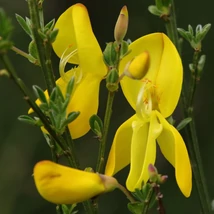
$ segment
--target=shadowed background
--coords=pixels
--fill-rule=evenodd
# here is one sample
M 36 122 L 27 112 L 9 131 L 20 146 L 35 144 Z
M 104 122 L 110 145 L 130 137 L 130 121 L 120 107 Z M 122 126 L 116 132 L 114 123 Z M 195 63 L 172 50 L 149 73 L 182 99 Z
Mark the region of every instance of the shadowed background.
M 23 97 L 19 90 L 11 80 L 1 76 L 0 81 L 0 135 L 0 213 L 5 214 L 40 214 L 55 213 L 55 206 L 42 199 L 37 192 L 33 181 L 32 172 L 35 163 L 41 160 L 52 158 L 48 147 L 39 129 L 22 123 L 17 120 L 18 115 L 27 114 L 28 106 L 23 99 Z M 44 7 L 46 23 L 53 18 L 57 18 L 66 9 L 71 5 L 78 2 L 84 3 L 88 8 L 94 32 L 103 50 L 106 42 L 113 41 L 113 31 L 119 12 L 123 5 L 128 6 L 130 20 L 129 25 L 129 29 L 126 37 L 133 41 L 143 35 L 154 32 L 165 32 L 164 25 L 160 19 L 150 14 L 147 9 L 150 4 L 154 4 L 154 1 L 144 0 L 122 0 L 118 1 L 110 0 L 106 1 L 98 0 L 73 1 L 69 0 L 45 0 Z M 213 128 L 214 114 L 212 110 L 214 109 L 214 87 L 213 80 L 214 76 L 213 69 L 214 63 L 212 57 L 214 46 L 213 40 L 214 36 L 214 31 L 212 27 L 206 39 L 203 43 L 203 50 L 207 57 L 207 61 L 204 73 L 196 92 L 195 105 L 195 115 L 201 153 L 210 194 L 212 200 L 214 193 L 214 176 L 213 169 L 214 157 L 213 153 L 214 149 L 214 135 Z M 167 213 L 179 214 L 177 213 L 187 214 L 191 213 L 199 214 L 199 204 L 194 183 L 191 197 L 187 200 L 180 192 L 175 181 L 174 174 L 174 170 L 158 151 L 157 166 L 160 173 L 169 175 L 169 179 L 166 184 L 162 186 L 162 191 L 164 195 L 163 200 Z M 199 1 L 190 0 L 186 2 L 175 0 L 178 26 L 186 29 L 189 23 L 195 28 L 197 24 L 202 24 L 213 23 L 214 19 L 213 12 L 214 2 L 209 0 Z M 0 5 L 11 17 L 15 27 L 13 36 L 14 44 L 26 52 L 30 39 L 22 30 L 15 20 L 15 12 L 24 17 L 29 15 L 26 1 L 22 0 L 10 1 L 4 0 L 0 0 Z M 11 52 L 10 56 L 19 75 L 29 86 L 34 85 L 38 85 L 45 89 L 44 79 L 38 66 L 36 67 L 20 56 Z M 80 163 L 82 168 L 95 165 L 98 148 L 98 142 L 93 138 L 93 134 L 90 133 L 75 142 Z M 123 96 L 120 89 L 116 96 L 113 108 L 113 114 L 107 148 L 109 150 L 114 133 L 118 126 L 133 114 L 133 111 Z M 124 213 L 129 213 L 126 207 L 127 199 L 118 191 L 106 194 L 100 197 L 100 213 L 109 214 Z M 188 63 L 191 63 L 193 51 L 184 41 L 183 54 L 183 59 L 185 71 L 188 72 Z M 104 115 L 107 93 L 104 82 L 101 87 L 99 115 L 103 118 Z M 128 167 L 119 173 L 115 176 L 124 184 L 128 171 Z M 53 54 L 53 61 L 56 78 L 58 75 L 58 67 L 59 59 Z M 178 121 L 181 119 L 178 110 L 175 117 Z M 153 211 L 150 213 L 157 213 Z

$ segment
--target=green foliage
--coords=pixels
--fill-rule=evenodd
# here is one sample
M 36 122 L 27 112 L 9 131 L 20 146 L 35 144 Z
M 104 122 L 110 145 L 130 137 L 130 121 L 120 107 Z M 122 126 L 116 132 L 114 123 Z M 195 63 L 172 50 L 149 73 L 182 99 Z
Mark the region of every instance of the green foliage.
M 194 50 L 199 51 L 201 50 L 201 43 L 202 41 L 205 37 L 209 31 L 211 27 L 211 24 L 206 24 L 203 28 L 202 25 L 197 25 L 194 34 L 194 31 L 191 25 L 188 25 L 188 29 L 187 31 L 181 28 L 179 28 L 177 29 L 180 35 L 189 42 L 191 46 Z
M 27 115 L 21 115 L 18 117 L 18 121 L 19 120 L 28 124 L 41 127 L 42 125 L 43 127 L 43 125 L 40 119 L 36 117 L 33 118 Z
M 10 39 L 12 32 L 13 28 L 12 24 L 11 19 L 7 16 L 2 8 L 0 8 L 0 52 L 3 53 L 7 52 L 12 46 L 12 41 L 11 43 Z
M 29 18 L 24 19 L 23 17 L 18 14 L 16 14 L 15 13 L 16 19 L 24 31 L 32 38 L 32 37 L 31 26 L 30 28 L 31 24 L 31 20 L 30 22 Z
M 136 202 L 134 203 L 128 203 L 128 205 L 127 205 L 130 212 L 134 214 L 142 214 L 142 209 L 143 211 L 144 204 L 140 202 Z
M 74 211 L 75 207 L 76 209 L 76 204 L 71 205 L 67 205 L 63 204 L 62 206 L 61 204 L 62 208 L 63 214 L 74 214 L 78 213 L 78 211 Z
M 144 213 L 145 209 L 147 209 L 147 210 L 153 207 L 156 201 L 156 196 L 153 189 L 154 185 L 150 183 L 146 183 L 146 184 L 142 186 L 142 189 L 135 189 L 135 191 L 133 194 L 133 195 L 138 201 L 133 203 L 129 203 L 128 205 L 128 209 L 134 214 L 140 214 Z
M 171 0 L 156 0 L 155 3 L 155 5 L 150 5 L 148 8 L 149 12 L 154 15 L 157 16 L 162 17 L 164 18 L 169 16 L 171 11 Z
M 30 36 L 31 40 L 31 41 L 28 46 L 28 49 L 29 55 L 28 59 L 31 63 L 39 65 L 41 63 L 37 63 L 39 62 L 39 57 L 37 48 L 35 42 L 32 30 L 32 22 L 27 16 L 25 19 L 21 16 L 18 14 L 16 14 L 16 18 L 18 22 L 24 31 Z M 44 27 L 41 27 L 38 31 L 38 33 L 41 39 L 43 40 L 44 44 L 48 44 L 47 43 L 51 45 L 55 40 L 57 36 L 58 32 L 58 29 L 54 29 L 55 21 L 55 19 L 52 19 L 51 21 L 47 23 Z
M 80 112 L 73 112 L 67 113 L 67 109 L 72 93 L 75 82 L 74 77 L 73 79 L 72 77 L 67 86 L 66 92 L 64 97 L 59 87 L 57 86 L 55 87 L 50 96 L 50 99 L 48 100 L 45 93 L 44 92 L 39 86 L 33 86 L 33 90 L 36 96 L 39 100 L 41 103 L 39 106 L 42 111 L 49 120 L 52 127 L 56 132 L 58 134 L 62 134 L 65 130 L 66 126 L 73 121 L 79 116 Z M 33 125 L 41 126 L 43 125 L 39 119 L 39 121 L 34 119 L 29 116 L 25 115 L 23 115 L 19 117 L 20 122 L 21 121 L 26 122 Z

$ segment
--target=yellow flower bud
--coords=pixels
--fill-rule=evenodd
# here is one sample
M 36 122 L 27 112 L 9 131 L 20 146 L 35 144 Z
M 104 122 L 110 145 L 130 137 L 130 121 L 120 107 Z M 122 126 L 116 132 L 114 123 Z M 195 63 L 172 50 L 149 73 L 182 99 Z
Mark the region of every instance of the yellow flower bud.
M 107 189 L 105 183 L 99 174 L 83 171 L 75 169 L 60 165 L 50 161 L 41 161 L 35 165 L 34 170 L 34 178 L 37 190 L 43 198 L 53 203 L 58 204 L 72 204 L 84 201 L 102 193 L 112 190 L 112 186 Z
M 134 58 L 127 66 L 127 67 L 124 72 L 125 74 L 126 75 L 133 79 L 135 79 L 139 80 L 143 78 L 146 75 L 150 65 L 150 59 L 149 54 L 146 50 L 139 55 Z
M 128 27 L 128 11 L 126 6 L 124 6 L 121 10 L 115 26 L 114 33 L 114 37 L 117 42 L 121 42 L 124 38 L 126 34 Z

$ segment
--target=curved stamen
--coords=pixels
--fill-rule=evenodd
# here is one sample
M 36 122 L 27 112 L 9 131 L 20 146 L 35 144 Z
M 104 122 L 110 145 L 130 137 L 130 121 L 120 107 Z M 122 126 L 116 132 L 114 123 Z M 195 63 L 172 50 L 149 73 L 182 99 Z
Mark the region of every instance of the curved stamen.
M 67 54 L 69 50 L 72 47 L 70 46 L 67 48 L 66 48 L 62 55 L 60 59 L 59 67 L 59 71 L 60 75 L 65 82 L 66 82 L 70 81 L 66 78 L 65 73 L 65 67 L 69 60 L 77 53 L 77 49 L 76 49 L 72 51 L 68 54 Z
M 148 119 L 150 117 L 152 110 L 152 98 L 150 90 L 151 86 L 152 85 L 148 86 L 148 81 L 145 81 L 142 86 L 140 90 L 137 98 L 136 109 L 136 113 L 139 118 L 144 119 Z

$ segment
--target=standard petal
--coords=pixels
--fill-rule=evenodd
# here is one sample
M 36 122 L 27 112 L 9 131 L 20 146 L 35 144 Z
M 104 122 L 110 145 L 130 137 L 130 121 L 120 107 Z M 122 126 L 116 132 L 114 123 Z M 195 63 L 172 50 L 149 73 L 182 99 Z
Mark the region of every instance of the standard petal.
M 159 70 L 160 65 L 162 57 L 163 49 L 164 49 L 163 36 L 165 34 L 159 33 L 153 33 L 155 34 L 150 34 L 142 37 L 130 44 L 129 49 L 131 52 L 121 60 L 119 69 L 120 73 L 120 74 L 124 71 L 126 64 L 132 60 L 133 58 L 137 56 L 143 52 L 148 52 L 150 60 L 150 66 L 145 77 L 146 78 L 150 80 L 155 80 L 155 79 Z M 127 77 L 125 77 L 121 80 L 121 84 L 123 92 L 126 98 L 132 107 L 135 109 L 136 105 L 137 98 L 139 91 L 142 86 L 143 81 L 137 81 Z
M 35 165 L 34 170 L 34 178 L 37 189 L 41 196 L 45 199 L 53 203 L 58 204 L 72 204 L 84 201 L 104 192 L 105 192 L 105 188 L 102 181 L 101 177 L 97 174 L 83 171 L 71 168 L 54 163 L 50 161 L 41 161 Z
M 71 63 L 81 64 L 80 65 L 83 73 L 87 72 L 88 73 L 92 73 L 99 76 L 99 78 L 103 78 L 106 75 L 107 71 L 106 67 L 103 61 L 103 57 L 101 49 L 92 30 L 90 21 L 86 7 L 82 4 L 79 3 L 72 6 L 63 13 L 58 20 L 55 27 L 59 29 L 59 33 L 55 42 L 54 41 L 53 47 L 57 55 L 58 55 L 60 58 L 66 49 L 66 48 L 71 47 L 67 53 L 68 55 L 72 50 L 77 49 L 77 54 L 68 61 Z
M 90 21 L 87 10 L 85 6 L 79 3 L 79 4 L 74 5 L 73 10 L 72 8 L 73 19 L 73 23 L 74 27 L 78 54 L 81 68 L 82 68 L 83 72 L 92 73 L 95 75 L 97 75 L 101 78 L 102 78 L 106 75 L 107 71 L 107 69 L 104 63 L 103 59 L 103 55 L 100 47 L 95 36 L 94 35 L 92 30 Z
M 175 170 L 175 174 L 177 183 L 182 193 L 187 197 L 189 197 L 191 192 L 192 186 L 192 173 L 191 166 L 187 150 L 184 142 L 181 136 L 177 130 L 165 120 L 165 118 L 158 112 L 156 112 L 158 117 L 160 121 L 163 126 L 163 130 L 159 137 L 157 139 L 158 143 L 160 147 L 161 151 L 167 160 L 174 166 Z
M 162 130 L 162 126 L 158 121 L 154 112 L 152 112 L 151 117 L 149 122 L 147 122 L 137 121 L 133 123 L 133 133 L 131 147 L 131 160 L 130 171 L 129 175 L 127 179 L 126 185 L 128 189 L 129 190 L 133 192 L 136 188 L 141 189 L 142 183 L 142 182 L 146 183 L 148 180 L 149 176 L 148 172 L 148 168 L 149 164 L 154 164 L 156 156 L 156 138 L 158 137 Z
M 61 15 L 58 19 L 55 25 L 55 28 L 59 30 L 57 37 L 54 43 L 53 44 L 53 49 L 60 59 L 61 58 L 66 49 L 69 48 L 67 52 L 64 54 L 68 55 L 68 54 L 76 49 L 77 49 L 76 38 L 74 32 L 75 29 L 74 28 L 73 21 L 72 10 L 74 6 L 71 6 L 63 13 Z M 71 58 L 70 59 L 69 61 L 70 63 L 79 64 L 78 54 L 77 54 Z
M 132 123 L 137 119 L 136 115 L 134 115 L 126 121 L 118 128 L 116 133 L 114 137 L 113 143 L 109 154 L 105 170 L 105 174 L 111 176 L 115 174 L 130 163 L 131 140 L 133 131 L 132 128 Z
M 159 70 L 157 74 L 156 81 L 156 93 L 159 101 L 158 104 L 161 113 L 165 118 L 171 115 L 173 112 L 178 102 L 180 96 L 183 78 L 183 69 L 181 59 L 174 45 L 171 41 L 166 35 L 162 34 L 163 35 L 162 37 L 164 45 L 161 62 L 160 65 Z

